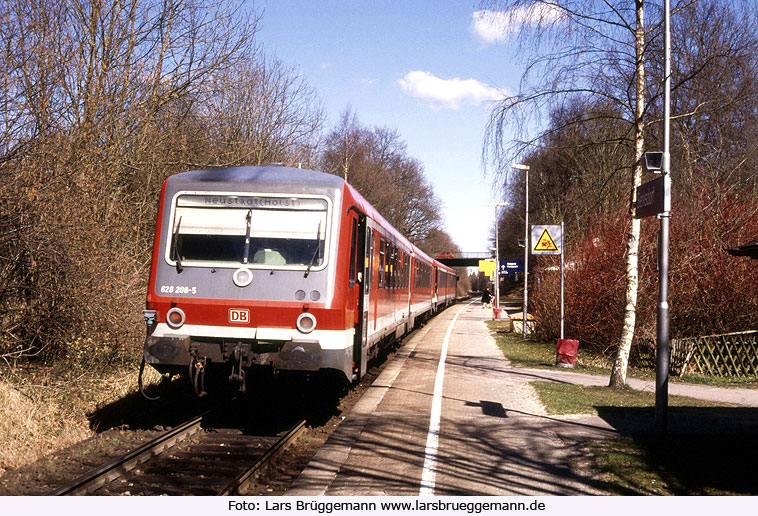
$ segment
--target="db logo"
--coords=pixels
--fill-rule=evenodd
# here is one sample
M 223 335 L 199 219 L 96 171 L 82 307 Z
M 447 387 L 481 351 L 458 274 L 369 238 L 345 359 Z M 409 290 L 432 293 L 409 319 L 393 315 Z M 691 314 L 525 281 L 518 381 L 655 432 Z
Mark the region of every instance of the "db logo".
M 245 324 L 250 322 L 250 314 L 249 310 L 245 309 L 229 309 L 229 323 Z

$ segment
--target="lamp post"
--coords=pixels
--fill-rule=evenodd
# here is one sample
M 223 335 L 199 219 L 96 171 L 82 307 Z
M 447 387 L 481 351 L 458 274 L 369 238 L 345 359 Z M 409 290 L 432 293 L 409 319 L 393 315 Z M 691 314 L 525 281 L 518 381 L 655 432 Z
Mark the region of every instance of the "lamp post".
M 516 164 L 511 167 L 517 170 L 523 170 L 525 173 L 525 238 L 524 261 L 524 279 L 523 302 L 522 338 L 526 340 L 527 330 L 527 314 L 528 292 L 528 266 L 529 244 L 528 204 L 528 173 L 530 168 L 528 165 Z
M 657 314 L 657 344 L 655 425 L 657 432 L 661 435 L 665 435 L 667 430 L 668 408 L 669 342 L 669 315 L 668 292 L 669 252 L 669 230 L 671 206 L 670 145 L 670 109 L 671 81 L 670 58 L 670 0 L 664 0 L 664 121 L 662 173 L 664 198 L 663 203 L 663 212 L 659 214 L 660 222 L 660 229 L 658 245 L 659 275 L 659 300 Z
M 507 206 L 508 203 L 501 203 L 490 204 L 487 206 L 494 206 L 495 210 L 495 266 L 495 284 L 494 293 L 495 299 L 494 308 L 499 308 L 499 237 L 498 233 L 499 229 L 499 214 L 498 207 Z

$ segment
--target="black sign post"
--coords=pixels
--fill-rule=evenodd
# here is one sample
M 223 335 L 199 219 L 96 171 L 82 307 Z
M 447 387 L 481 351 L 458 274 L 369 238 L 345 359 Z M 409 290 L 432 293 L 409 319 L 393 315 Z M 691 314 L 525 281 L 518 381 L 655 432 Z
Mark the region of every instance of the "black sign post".
M 637 201 L 635 213 L 635 218 L 643 218 L 660 214 L 664 211 L 664 177 L 660 176 L 655 179 L 641 185 L 636 190 L 636 195 Z

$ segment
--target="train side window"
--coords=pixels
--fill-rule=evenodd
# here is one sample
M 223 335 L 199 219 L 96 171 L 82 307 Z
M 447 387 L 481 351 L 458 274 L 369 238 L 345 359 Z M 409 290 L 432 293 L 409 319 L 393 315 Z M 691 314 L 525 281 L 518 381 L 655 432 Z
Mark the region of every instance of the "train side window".
M 373 232 L 371 228 L 367 227 L 366 229 L 367 247 L 367 252 L 365 258 L 365 291 L 367 294 L 370 290 L 372 282 L 373 266 L 373 253 L 374 249 Z
M 398 288 L 403 288 L 404 284 L 404 276 L 405 272 L 404 263 L 405 258 L 402 249 L 399 249 L 398 254 L 398 264 L 399 268 L 398 277 Z
M 405 266 L 405 261 L 406 257 L 404 252 L 400 251 L 400 288 L 406 288 L 405 281 L 405 277 L 408 272 L 407 268 Z
M 406 289 L 410 287 L 410 271 L 411 273 L 410 266 L 410 256 L 406 255 L 406 270 L 405 287 Z
M 385 288 L 392 289 L 391 280 L 391 265 L 392 261 L 391 250 L 391 244 L 387 239 L 384 246 L 385 248 Z
M 393 246 L 391 243 L 388 243 L 389 270 L 388 271 L 387 285 L 389 289 L 394 289 L 394 284 L 395 262 L 395 258 Z
M 392 256 L 392 268 L 391 272 L 392 282 L 391 288 L 396 290 L 397 286 L 398 259 L 397 247 L 393 244 L 391 248 Z
M 349 272 L 349 287 L 354 287 L 356 280 L 356 273 L 357 250 L 357 218 L 352 218 L 351 241 L 350 253 Z
M 409 286 L 410 270 L 410 259 L 407 253 L 404 257 L 404 287 L 406 290 Z
M 385 288 L 392 289 L 392 276 L 393 266 L 392 268 L 393 260 L 391 244 L 388 240 L 385 245 L 386 264 L 385 269 Z
M 385 246 L 384 239 L 380 238 L 379 247 L 379 263 L 378 284 L 378 288 L 384 288 L 384 278 L 385 256 Z
M 398 288 L 404 288 L 405 266 L 405 256 L 402 250 L 403 249 L 399 249 L 398 254 L 398 264 L 399 268 L 398 277 Z

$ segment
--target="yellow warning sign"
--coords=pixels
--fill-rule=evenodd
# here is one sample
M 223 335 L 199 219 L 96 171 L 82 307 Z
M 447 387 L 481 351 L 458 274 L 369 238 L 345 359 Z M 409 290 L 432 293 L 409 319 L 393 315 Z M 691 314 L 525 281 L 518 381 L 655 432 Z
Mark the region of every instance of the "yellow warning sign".
M 549 232 L 548 227 L 545 226 L 535 244 L 532 253 L 560 253 L 560 250 L 555 241 Z

